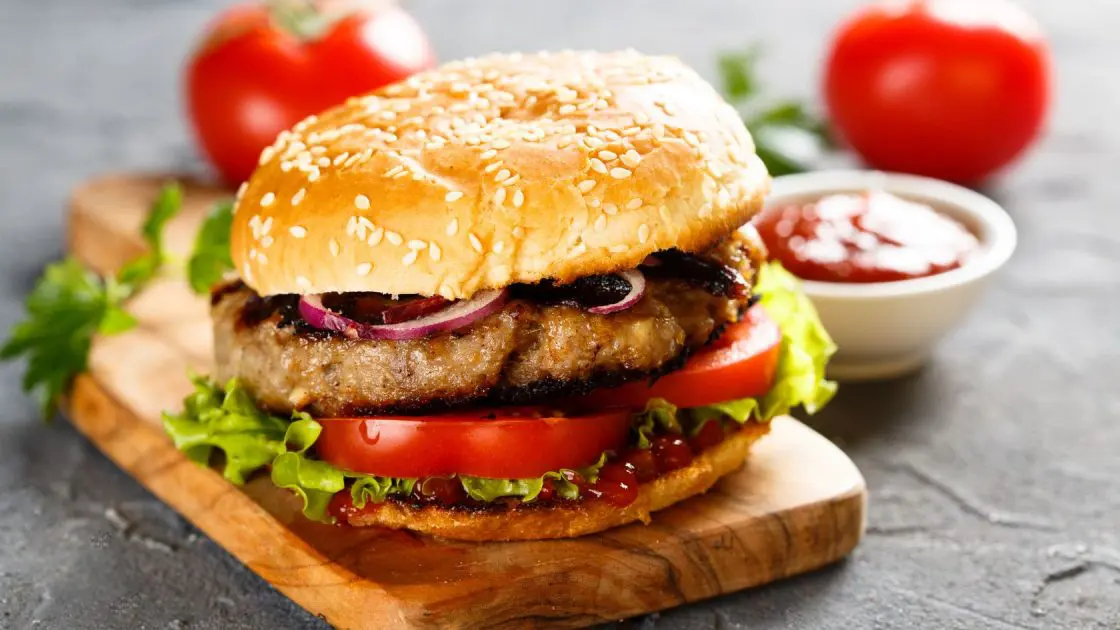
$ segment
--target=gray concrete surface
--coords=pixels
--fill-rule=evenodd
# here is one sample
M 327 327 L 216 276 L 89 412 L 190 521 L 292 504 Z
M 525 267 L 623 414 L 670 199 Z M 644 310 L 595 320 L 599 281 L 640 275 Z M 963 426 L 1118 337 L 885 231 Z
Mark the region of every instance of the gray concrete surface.
M 1110 0 L 1024 1 L 1050 31 L 1058 67 L 1059 96 L 1049 134 L 1036 153 L 987 191 L 1008 206 L 1021 228 L 1021 250 L 972 320 L 944 343 L 928 370 L 900 382 L 847 388 L 815 425 L 849 451 L 868 479 L 873 494 L 867 539 L 848 561 L 818 573 L 631 622 L 639 628 L 1120 628 L 1120 176 L 1120 87 L 1115 64 L 1120 52 L 1120 5 Z M 322 624 L 275 592 L 113 466 L 64 422 L 45 427 L 18 388 L 21 365 L 0 365 L 0 628 L 316 628 Z M 224 2 L 204 0 L 1 0 L 0 16 L 0 330 L 21 317 L 21 298 L 44 262 L 59 255 L 66 190 L 87 175 L 115 169 L 199 168 L 179 115 L 178 67 L 203 21 Z M 677 54 L 711 76 L 715 51 L 761 39 L 770 52 L 766 75 L 776 90 L 812 97 L 826 31 L 856 0 L 698 1 L 423 1 L 411 3 L 445 59 L 495 49 L 628 46 Z

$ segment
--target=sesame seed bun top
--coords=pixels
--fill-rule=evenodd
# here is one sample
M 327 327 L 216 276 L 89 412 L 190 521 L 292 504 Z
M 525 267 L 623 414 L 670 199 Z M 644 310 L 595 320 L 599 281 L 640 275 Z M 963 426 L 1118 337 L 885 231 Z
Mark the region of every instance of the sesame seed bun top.
M 373 291 L 464 298 L 480 290 L 551 278 L 562 281 L 635 267 L 650 253 L 671 248 L 697 252 L 745 223 L 760 208 L 770 179 L 740 118 L 710 85 L 676 59 L 628 53 L 508 54 L 452 62 L 304 120 L 263 151 L 258 169 L 238 194 L 232 233 L 232 257 L 244 281 L 261 294 Z

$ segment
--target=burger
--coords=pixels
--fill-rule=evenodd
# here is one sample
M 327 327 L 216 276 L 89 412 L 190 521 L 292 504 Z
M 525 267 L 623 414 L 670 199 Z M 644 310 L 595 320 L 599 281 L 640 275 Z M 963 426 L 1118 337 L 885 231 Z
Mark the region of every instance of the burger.
M 296 493 L 308 518 L 360 526 L 390 527 L 465 540 L 517 540 L 573 537 L 651 518 L 651 513 L 703 492 L 742 465 L 752 445 L 768 433 L 768 421 L 798 405 L 812 412 L 829 400 L 835 387 L 823 377 L 832 344 L 794 278 L 769 262 L 748 222 L 761 208 L 771 181 L 738 114 L 702 78 L 675 59 L 627 52 L 494 55 L 449 63 L 302 121 L 263 151 L 258 168 L 236 197 L 230 242 L 237 277 L 215 287 L 211 295 L 216 367 L 213 380 L 200 377 L 182 412 L 164 416 L 166 431 L 192 459 L 217 464 L 235 484 L 266 470 L 276 485 Z

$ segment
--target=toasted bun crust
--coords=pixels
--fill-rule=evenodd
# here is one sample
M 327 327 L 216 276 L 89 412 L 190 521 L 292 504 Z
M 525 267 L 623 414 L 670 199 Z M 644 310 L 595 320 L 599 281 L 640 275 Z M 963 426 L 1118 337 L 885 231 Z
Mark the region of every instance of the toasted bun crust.
M 743 463 L 752 444 L 769 432 L 769 425 L 752 422 L 720 444 L 697 457 L 692 464 L 641 486 L 638 500 L 623 509 L 599 501 L 575 503 L 571 506 L 539 507 L 528 504 L 504 511 L 475 511 L 448 509 L 436 506 L 415 507 L 395 502 L 387 502 L 374 511 L 360 513 L 349 520 L 349 524 L 355 526 L 375 526 L 410 530 L 451 539 L 478 541 L 501 541 L 570 538 L 602 531 L 636 521 L 649 522 L 651 513 L 706 491 L 722 477 L 739 468 Z
M 232 257 L 244 281 L 261 294 L 369 291 L 465 298 L 480 290 L 550 278 L 563 281 L 635 267 L 651 252 L 671 248 L 697 252 L 744 223 L 760 208 L 770 179 L 739 116 L 701 77 L 675 59 L 629 52 L 495 55 L 446 64 L 303 121 L 262 152 L 259 168 L 238 195 L 232 234 Z

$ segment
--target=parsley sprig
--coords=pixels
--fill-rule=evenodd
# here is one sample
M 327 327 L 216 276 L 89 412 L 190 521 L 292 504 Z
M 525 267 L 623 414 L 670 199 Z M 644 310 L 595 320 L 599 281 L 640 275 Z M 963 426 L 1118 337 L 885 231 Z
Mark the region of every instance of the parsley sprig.
M 225 273 L 233 269 L 233 264 L 230 251 L 230 237 L 233 215 L 233 201 L 226 201 L 215 205 L 205 220 L 196 237 L 193 252 L 188 262 L 187 273 L 189 284 L 195 293 L 206 294 L 214 284 L 221 280 Z
M 178 184 L 172 183 L 163 187 L 152 205 L 141 231 L 148 248 L 146 253 L 124 266 L 116 276 L 102 277 L 86 269 L 77 259 L 70 257 L 47 266 L 26 300 L 26 318 L 13 327 L 10 337 L 0 350 L 0 359 L 5 360 L 26 357 L 27 365 L 22 388 L 38 397 L 43 415 L 49 416 L 75 377 L 87 369 L 89 351 L 95 334 L 110 335 L 122 333 L 134 327 L 137 321 L 123 308 L 125 301 L 156 276 L 167 259 L 162 234 L 166 223 L 178 213 L 182 204 L 182 190 Z
M 726 53 L 719 57 L 718 62 L 725 95 L 739 112 L 755 141 L 757 154 L 767 166 L 771 174 L 777 176 L 801 172 L 809 169 L 830 146 L 827 124 L 812 114 L 803 103 L 789 99 L 776 100 L 765 97 L 756 67 L 762 54 L 756 47 L 745 51 Z

